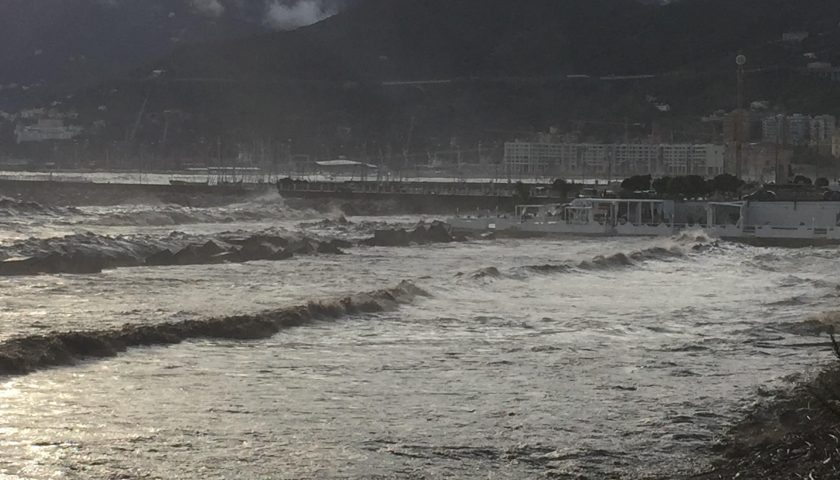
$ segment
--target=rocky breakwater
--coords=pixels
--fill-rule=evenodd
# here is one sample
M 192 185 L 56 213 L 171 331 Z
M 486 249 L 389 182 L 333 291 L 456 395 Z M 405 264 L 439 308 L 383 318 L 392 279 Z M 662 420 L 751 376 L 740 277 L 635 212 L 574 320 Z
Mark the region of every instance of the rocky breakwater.
M 421 223 L 410 230 L 400 228 L 375 230 L 373 237 L 353 241 L 337 238 L 322 238 L 300 233 L 248 232 L 229 232 L 207 237 L 186 235 L 176 232 L 164 237 L 136 236 L 106 236 L 89 233 L 46 239 L 28 239 L 0 249 L 0 276 L 19 276 L 43 274 L 95 274 L 107 269 L 144 266 L 150 267 L 199 265 L 261 261 L 281 261 L 304 255 L 343 255 L 347 249 L 359 246 L 394 246 L 404 247 L 415 244 L 446 243 L 465 239 L 453 235 L 450 226 L 441 222 Z
M 256 234 L 228 233 L 210 238 L 193 236 L 176 233 L 163 237 L 137 236 L 108 236 L 87 233 L 47 239 L 34 239 L 18 242 L 0 251 L 0 276 L 16 276 L 46 274 L 95 274 L 107 269 L 127 267 L 189 265 L 225 263 L 238 263 L 261 260 L 284 260 L 296 255 L 331 254 L 343 254 L 342 248 L 350 248 L 352 243 L 337 239 L 327 240 L 292 234 L 286 235 L 260 233 Z
M 150 266 L 194 265 L 228 263 L 241 263 L 253 261 L 273 261 L 286 260 L 298 255 L 332 254 L 339 255 L 346 253 L 341 249 L 353 247 L 352 243 L 338 239 L 325 240 L 308 237 L 287 237 L 264 234 L 242 236 L 224 236 L 217 240 L 209 240 L 202 244 L 190 244 L 177 251 L 163 249 L 146 258 L 144 264 Z
M 420 222 L 414 229 L 408 230 L 402 228 L 390 229 L 378 229 L 374 231 L 374 236 L 362 241 L 362 244 L 370 246 L 401 247 L 409 246 L 415 244 L 447 243 L 466 240 L 466 237 L 454 235 L 451 226 L 443 222 L 437 221 L 430 222 L 432 223 Z

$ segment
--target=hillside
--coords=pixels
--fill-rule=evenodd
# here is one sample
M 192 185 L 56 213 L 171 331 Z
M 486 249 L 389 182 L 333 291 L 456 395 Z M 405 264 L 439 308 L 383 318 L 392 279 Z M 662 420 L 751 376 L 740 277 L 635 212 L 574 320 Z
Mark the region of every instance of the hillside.
M 264 0 L 4 0 L 0 6 L 0 81 L 0 108 L 20 102 L 21 98 L 49 92 L 65 92 L 84 85 L 125 74 L 127 70 L 170 54 L 179 46 L 241 38 L 278 28 L 299 26 L 295 22 L 311 23 L 319 19 L 318 13 L 326 14 L 345 4 L 347 0 L 320 0 L 317 8 L 284 9 L 286 0 L 268 3 Z
M 840 99 L 833 84 L 804 77 L 798 70 L 806 63 L 802 51 L 816 51 L 821 59 L 830 59 L 840 47 L 840 2 L 823 0 L 688 0 L 657 7 L 630 0 L 533 0 L 514 4 L 507 0 L 360 0 L 354 7 L 312 26 L 293 31 L 268 33 L 237 40 L 177 48 L 171 55 L 133 71 L 129 76 L 80 93 L 71 105 L 89 121 L 106 121 L 105 135 L 121 139 L 134 121 L 140 106 L 149 98 L 138 137 L 150 142 L 160 138 L 162 111 L 180 112 L 167 139 L 182 146 L 197 145 L 209 138 L 223 138 L 228 143 L 259 140 L 292 141 L 308 150 L 359 152 L 363 148 L 404 148 L 409 143 L 444 143 L 456 136 L 471 142 L 510 137 L 515 130 L 544 129 L 551 125 L 573 125 L 587 119 L 640 123 L 639 135 L 657 125 L 680 124 L 714 110 L 734 107 L 734 57 L 739 50 L 750 56 L 749 99 L 766 99 L 790 110 L 816 108 L 828 113 L 840 113 Z M 807 30 L 813 35 L 794 48 L 779 42 L 784 31 Z M 650 103 L 651 96 L 669 103 L 674 110 L 663 114 Z M 609 76 L 650 75 L 655 77 L 635 80 L 610 81 Z M 708 132 L 691 130 L 686 136 L 708 141 Z M 149 71 L 165 70 L 164 76 L 149 81 Z M 394 83 L 433 80 L 445 83 Z

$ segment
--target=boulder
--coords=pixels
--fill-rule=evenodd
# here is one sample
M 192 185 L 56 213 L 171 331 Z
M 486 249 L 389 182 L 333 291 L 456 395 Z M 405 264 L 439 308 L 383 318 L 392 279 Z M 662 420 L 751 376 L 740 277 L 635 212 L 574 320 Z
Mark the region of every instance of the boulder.
M 0 276 L 31 275 L 39 273 L 38 260 L 34 257 L 26 257 L 22 258 L 10 258 L 0 263 Z
M 409 235 L 412 242 L 419 243 L 444 243 L 453 242 L 450 225 L 437 221 L 435 221 L 430 224 L 422 223 L 418 224 L 413 231 L 409 232 Z
M 33 275 L 45 273 L 54 274 L 62 273 L 77 274 L 87 274 L 100 273 L 104 266 L 100 259 L 79 254 L 64 254 L 55 252 L 44 256 L 8 259 L 0 263 L 0 275 L 6 276 Z
M 286 249 L 281 249 L 276 252 L 269 260 L 278 261 L 285 260 L 289 259 L 293 257 L 293 253 Z
M 337 248 L 344 249 L 351 248 L 354 246 L 352 242 L 344 240 L 338 239 L 333 239 L 328 243 L 330 243 Z
M 341 255 L 345 253 L 338 247 L 334 241 L 330 241 L 328 242 L 322 242 L 318 243 L 317 248 L 317 253 L 322 254 L 332 254 Z
M 105 266 L 103 259 L 99 257 L 86 255 L 80 253 L 64 254 L 54 253 L 42 259 L 42 263 L 45 268 L 45 273 L 95 274 L 101 272 Z
M 236 263 L 239 259 L 239 255 L 238 251 L 224 251 L 211 257 L 211 263 L 215 264 L 224 263 Z
M 249 242 L 242 246 L 242 248 L 238 251 L 237 256 L 238 260 L 244 262 L 262 260 L 267 260 L 273 257 L 280 249 L 269 243 L 257 243 Z
M 230 251 L 212 240 L 202 245 L 189 245 L 173 255 L 173 260 L 175 264 L 182 265 L 191 265 L 220 263 L 227 260 L 222 256 Z
M 408 232 L 406 230 L 399 228 L 401 229 L 383 230 L 375 230 L 374 237 L 365 241 L 364 243 L 371 246 L 408 246 L 411 242 Z
M 154 254 L 146 258 L 145 263 L 148 266 L 162 266 L 173 265 L 176 263 L 175 256 L 171 250 L 165 249 Z
M 290 242 L 286 248 L 287 251 L 295 255 L 311 255 L 317 253 L 317 243 L 307 237 L 302 239 Z
M 215 242 L 211 240 L 200 247 L 199 246 L 198 253 L 202 255 L 210 257 L 229 251 Z
M 277 248 L 284 248 L 288 245 L 289 241 L 282 237 L 274 235 L 258 234 L 246 238 L 230 239 L 224 239 L 233 244 L 239 245 L 243 247 L 267 244 Z

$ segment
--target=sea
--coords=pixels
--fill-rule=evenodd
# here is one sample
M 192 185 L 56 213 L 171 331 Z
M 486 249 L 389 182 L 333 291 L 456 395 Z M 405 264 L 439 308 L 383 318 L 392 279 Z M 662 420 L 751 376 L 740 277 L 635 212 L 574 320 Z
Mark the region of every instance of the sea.
M 836 247 L 762 248 L 717 240 L 698 230 L 667 238 L 577 238 L 491 239 L 402 247 L 353 246 L 342 255 L 315 255 L 237 264 L 115 268 L 97 274 L 0 277 L 0 340 L 168 322 L 248 315 L 412 283 L 427 294 L 383 312 L 320 319 L 261 340 L 193 339 L 176 345 L 133 348 L 112 358 L 92 359 L 22 375 L 0 377 L 0 479 L 396 479 L 669 478 L 708 467 L 719 439 L 750 409 L 815 373 L 831 359 L 825 327 L 836 322 L 840 289 Z M 371 236 L 375 230 L 437 219 L 415 215 L 341 218 L 341 213 L 290 208 L 274 194 L 231 205 L 203 208 L 151 203 L 105 207 L 48 206 L 12 199 L 0 199 L 0 260 L 72 247 L 128 253 L 210 240 L 226 232 L 298 234 L 355 241 Z

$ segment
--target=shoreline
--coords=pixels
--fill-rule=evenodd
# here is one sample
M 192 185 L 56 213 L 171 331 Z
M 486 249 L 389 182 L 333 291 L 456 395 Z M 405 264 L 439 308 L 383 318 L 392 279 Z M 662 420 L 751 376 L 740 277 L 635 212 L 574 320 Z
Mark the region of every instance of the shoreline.
M 709 469 L 678 477 L 684 480 L 745 480 L 790 479 L 798 478 L 815 480 L 840 478 L 840 347 L 832 335 L 833 352 L 818 350 L 832 356 L 832 363 L 825 366 L 812 378 L 798 382 L 790 388 L 775 392 L 774 398 L 751 408 L 741 420 L 729 427 L 719 442 L 711 447 L 716 454 Z M 660 480 L 674 477 L 656 477 Z

